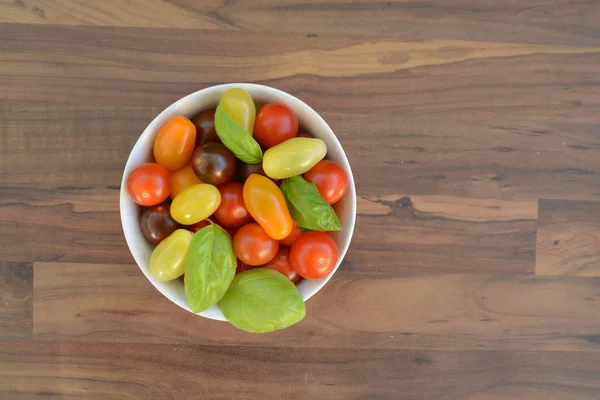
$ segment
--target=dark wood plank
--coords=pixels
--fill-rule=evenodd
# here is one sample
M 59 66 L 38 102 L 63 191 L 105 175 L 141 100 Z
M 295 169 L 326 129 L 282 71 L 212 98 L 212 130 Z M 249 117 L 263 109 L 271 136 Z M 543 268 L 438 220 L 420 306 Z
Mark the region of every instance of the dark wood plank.
M 305 349 L 290 347 L 263 348 L 259 347 L 121 344 L 56 342 L 0 342 L 0 394 L 5 400 L 38 398 L 85 399 L 286 399 L 470 399 L 553 399 L 590 400 L 599 398 L 600 386 L 597 377 L 600 371 L 596 353 L 576 352 L 467 351 L 332 349 Z
M 6 262 L 2 261 L 0 264 L 0 338 L 4 339 L 9 338 L 31 338 L 32 332 L 33 286 L 33 265 L 29 263 Z
M 138 105 L 163 107 L 187 93 L 216 83 L 242 81 L 263 82 L 296 94 L 321 111 L 325 110 L 396 114 L 419 112 L 475 115 L 480 118 L 486 113 L 504 112 L 514 122 L 519 115 L 530 116 L 543 110 L 544 115 L 569 113 L 574 105 L 599 106 L 592 87 L 600 82 L 600 73 L 596 67 L 600 58 L 600 47 L 575 47 L 444 40 L 416 40 L 388 37 L 361 37 L 329 36 L 314 38 L 298 35 L 192 30 L 44 26 L 37 25 L 3 24 L 0 28 L 2 73 L 0 80 L 1 99 L 7 101 L 44 101 L 86 105 L 134 106 Z
M 40 0 L 17 0 L 0 4 L 0 22 L 51 24 L 189 28 L 284 32 L 295 32 L 312 36 L 327 34 L 378 35 L 406 35 L 430 38 L 443 38 L 530 43 L 596 45 L 600 44 L 600 32 L 596 23 L 600 16 L 600 7 L 592 0 L 571 1 L 565 0 L 527 0 L 518 2 L 483 0 L 475 2 L 464 0 L 434 0 L 430 1 L 386 0 L 351 2 L 343 0 L 330 0 L 325 2 L 289 0 L 262 0 L 249 2 L 195 1 L 190 0 L 160 1 L 131 0 L 126 2 L 109 2 L 91 3 L 87 1 L 58 0 L 51 2 Z
M 223 322 L 210 321 L 187 312 L 171 303 L 152 287 L 136 266 L 51 263 L 35 263 L 34 339 L 140 343 L 270 345 L 308 347 L 405 349 L 412 348 L 463 349 L 577 350 L 598 351 L 600 326 L 597 316 L 597 305 L 600 300 L 600 280 L 590 278 L 512 277 L 504 275 L 467 274 L 375 279 L 349 276 L 343 268 L 323 290 L 307 303 L 307 317 L 294 327 L 268 335 L 249 335 Z
M 600 202 L 593 202 L 558 200 L 540 200 L 539 223 L 537 244 L 536 275 L 566 275 L 589 276 L 600 276 Z

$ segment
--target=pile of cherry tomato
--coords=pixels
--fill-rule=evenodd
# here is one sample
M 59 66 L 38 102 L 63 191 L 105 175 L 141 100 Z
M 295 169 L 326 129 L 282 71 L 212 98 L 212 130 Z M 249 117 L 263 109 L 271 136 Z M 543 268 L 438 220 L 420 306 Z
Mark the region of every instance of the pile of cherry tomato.
M 250 96 L 241 89 L 232 89 L 224 94 L 221 103 L 230 117 L 250 135 L 252 142 L 242 143 L 224 139 L 227 132 L 218 132 L 215 128 L 215 110 L 204 110 L 191 119 L 181 116 L 172 117 L 159 131 L 153 145 L 153 162 L 146 163 L 133 170 L 127 180 L 128 191 L 133 200 L 142 207 L 140 222 L 142 234 L 155 248 L 152 257 L 163 260 L 159 265 L 151 266 L 151 272 L 158 280 L 170 280 L 180 278 L 185 272 L 185 250 L 193 233 L 212 223 L 218 224 L 230 234 L 233 248 L 238 264 L 236 273 L 258 267 L 269 268 L 280 272 L 296 284 L 302 279 L 319 279 L 329 274 L 335 266 L 338 258 L 338 247 L 330 235 L 323 230 L 307 230 L 291 216 L 303 212 L 301 208 L 292 213 L 290 201 L 279 186 L 285 179 L 301 176 L 306 182 L 315 184 L 318 193 L 327 204 L 333 205 L 343 197 L 348 187 L 348 178 L 340 164 L 326 158 L 326 142 L 300 131 L 297 117 L 287 105 L 276 103 L 265 104 L 256 113 L 256 107 Z M 259 161 L 254 163 L 244 162 L 237 155 L 251 161 Z M 259 146 L 249 146 L 256 141 Z

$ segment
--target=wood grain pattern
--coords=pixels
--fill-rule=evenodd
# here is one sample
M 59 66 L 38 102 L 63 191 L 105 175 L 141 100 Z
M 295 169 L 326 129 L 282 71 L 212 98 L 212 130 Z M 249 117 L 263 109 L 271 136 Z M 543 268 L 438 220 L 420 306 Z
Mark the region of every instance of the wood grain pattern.
M 567 0 L 527 0 L 518 2 L 485 0 L 474 2 L 466 0 L 394 0 L 360 1 L 330 0 L 326 1 L 262 0 L 248 2 L 215 0 L 199 2 L 191 0 L 164 1 L 156 0 L 147 1 L 137 0 L 93 3 L 83 0 L 6 0 L 0 3 L 0 22 L 75 25 L 96 25 L 211 29 L 283 32 L 293 32 L 312 36 L 337 34 L 362 35 L 393 35 L 511 42 L 546 43 L 576 45 L 598 45 L 600 33 L 596 22 L 600 17 L 600 7 L 592 0 L 571 1 Z
M 324 290 L 307 303 L 307 317 L 294 328 L 266 335 L 248 335 L 227 324 L 204 320 L 174 306 L 149 284 L 136 266 L 83 264 L 35 263 L 34 338 L 40 339 L 114 342 L 192 344 L 229 344 L 295 346 L 303 347 L 472 349 L 598 350 L 600 325 L 596 317 L 600 291 L 600 281 L 581 278 L 564 278 L 560 279 L 467 274 L 378 279 L 349 277 L 344 267 Z
M 600 398 L 598 381 L 600 272 L 600 102 L 597 91 L 600 81 L 600 3 L 590 0 L 471 1 L 467 0 L 279 0 L 234 1 L 150 0 L 0 0 L 0 398 L 204 399 L 330 399 L 575 400 Z M 213 84 L 238 81 L 263 83 L 287 91 L 317 109 L 338 136 L 351 162 L 358 193 L 357 225 L 352 245 L 338 273 L 307 305 L 307 318 L 294 327 L 268 335 L 248 335 L 225 323 L 206 320 L 179 309 L 156 291 L 135 266 L 121 234 L 118 199 L 122 170 L 134 141 L 155 115 L 178 98 Z
M 1 261 L 0 264 L 0 339 L 13 338 L 31 338 L 32 334 L 33 280 L 33 265 L 30 263 L 14 263 Z
M 325 356 L 321 349 L 280 348 L 262 347 L 119 344 L 56 342 L 0 342 L 0 390 L 6 400 L 57 397 L 64 399 L 192 399 L 204 398 L 225 399 L 303 399 L 307 397 L 318 399 L 467 399 L 471 400 L 517 398 L 539 399 L 544 398 L 586 400 L 596 399 L 600 390 L 597 377 L 600 372 L 596 353 L 574 352 L 455 351 L 330 349 Z M 256 379 L 261 381 L 261 392 L 256 392 Z
M 536 275 L 565 275 L 588 276 L 600 276 L 600 202 L 591 202 L 556 200 L 541 200 L 540 205 L 540 213 L 537 242 Z

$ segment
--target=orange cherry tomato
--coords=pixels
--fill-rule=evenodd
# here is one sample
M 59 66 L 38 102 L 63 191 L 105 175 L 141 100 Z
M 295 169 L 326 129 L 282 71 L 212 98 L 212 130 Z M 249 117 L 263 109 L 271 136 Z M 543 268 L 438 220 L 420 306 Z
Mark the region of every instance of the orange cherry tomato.
M 295 221 L 293 221 L 293 228 L 291 232 L 288 236 L 283 239 L 280 240 L 280 243 L 286 246 L 290 246 L 291 247 L 300 236 L 302 232 Z
M 182 168 L 188 161 L 193 153 L 196 139 L 196 126 L 188 119 L 181 116 L 176 116 L 169 120 L 166 124 L 162 126 L 155 140 L 153 149 L 156 162 L 166 167 L 168 170 L 173 171 Z
M 250 214 L 261 226 L 268 236 L 276 240 L 280 240 L 288 236 L 291 232 L 293 227 L 293 223 L 283 194 L 278 186 L 268 178 L 264 176 L 256 174 L 251 174 L 244 183 L 243 192 L 243 200 Z
M 170 195 L 170 182 L 169 173 L 164 166 L 156 163 L 145 163 L 132 171 L 128 177 L 127 182 L 128 191 L 133 200 L 138 204 L 144 206 L 154 206 L 163 202 Z
M 172 172 L 170 177 L 171 189 L 171 193 L 170 197 L 173 199 L 181 192 L 187 188 L 191 186 L 196 184 L 203 183 L 196 175 L 193 169 L 191 161 L 183 167 L 177 170 Z

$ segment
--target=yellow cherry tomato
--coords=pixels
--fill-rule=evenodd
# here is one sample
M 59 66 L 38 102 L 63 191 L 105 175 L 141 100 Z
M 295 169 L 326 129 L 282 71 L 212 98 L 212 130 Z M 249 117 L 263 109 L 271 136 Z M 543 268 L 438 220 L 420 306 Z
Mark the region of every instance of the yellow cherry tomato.
M 187 188 L 177 195 L 173 201 L 170 208 L 171 215 L 174 220 L 184 225 L 191 225 L 201 221 L 213 214 L 220 204 L 221 198 L 219 191 L 215 186 L 203 183 L 194 185 Z
M 175 279 L 184 274 L 185 268 L 185 256 L 193 235 L 190 231 L 183 229 L 178 229 L 156 246 L 151 255 L 150 262 L 150 272 L 155 278 L 161 281 L 166 281 Z
M 266 177 L 256 174 L 251 174 L 244 183 L 243 192 L 243 197 L 244 203 L 250 214 L 259 224 L 268 236 L 276 240 L 280 240 L 286 238 L 291 232 L 293 228 L 293 223 L 283 194 L 279 187 L 272 181 Z
M 285 179 L 291 177 L 300 175 L 308 171 L 324 158 L 327 152 L 327 148 L 325 143 L 322 139 L 314 138 L 296 137 L 285 141 L 269 149 L 264 153 L 263 160 L 263 169 L 267 176 L 273 179 Z
M 229 115 L 241 125 L 248 133 L 252 134 L 256 115 L 256 110 L 254 102 L 249 94 L 241 88 L 233 88 L 224 93 L 220 100 L 220 102 Z

